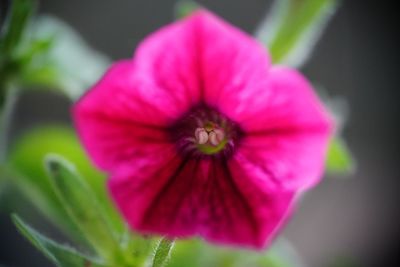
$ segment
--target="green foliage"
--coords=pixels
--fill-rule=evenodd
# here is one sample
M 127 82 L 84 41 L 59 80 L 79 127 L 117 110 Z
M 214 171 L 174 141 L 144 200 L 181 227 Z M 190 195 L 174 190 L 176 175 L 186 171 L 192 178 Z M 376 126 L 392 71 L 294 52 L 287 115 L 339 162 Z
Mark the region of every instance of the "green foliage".
M 336 175 L 335 177 L 342 177 L 345 175 L 349 175 L 353 174 L 356 168 L 355 160 L 343 137 L 343 131 L 349 118 L 349 106 L 346 100 L 342 97 L 334 96 L 330 96 L 326 89 L 318 85 L 314 85 L 318 94 L 323 101 L 325 106 L 329 110 L 334 122 L 335 130 L 334 134 L 329 143 L 326 158 L 325 166 L 328 173 Z
M 18 92 L 12 88 L 8 88 L 5 93 L 4 100 L 5 101 L 4 105 L 0 105 L 0 164 L 1 164 L 5 161 L 6 155 L 8 151 L 8 142 L 9 128 L 11 117 L 13 113 L 15 103 L 16 103 Z
M 127 252 L 129 257 L 129 266 L 147 266 L 150 261 L 154 250 L 159 241 L 158 238 L 153 237 L 149 236 L 143 236 L 139 234 L 132 232 L 128 229 L 127 229 L 125 234 L 122 236 L 121 249 Z
M 138 267 L 143 266 L 149 259 L 151 252 L 154 248 L 154 238 L 146 238 L 125 232 L 124 234 L 114 228 L 111 220 L 110 214 L 105 213 L 91 186 L 77 172 L 76 168 L 71 163 L 57 155 L 51 154 L 46 156 L 45 166 L 50 177 L 51 185 L 50 189 L 54 190 L 56 199 L 62 211 L 61 216 L 78 229 L 82 239 L 93 247 L 99 260 L 95 262 L 88 258 L 74 256 L 75 250 L 69 249 L 65 252 L 61 251 L 54 241 L 46 239 L 46 244 L 39 243 L 34 240 L 24 232 L 22 233 L 29 238 L 31 242 L 48 257 L 59 266 L 83 266 L 80 264 L 94 264 L 92 266 L 131 267 Z M 56 255 L 52 259 L 49 255 L 50 252 Z M 96 265 L 96 262 L 106 262 L 102 265 Z M 48 252 L 48 243 L 52 250 Z M 38 191 L 38 197 L 42 193 Z
M 90 48 L 77 32 L 68 25 L 55 17 L 47 16 L 42 16 L 37 18 L 30 28 L 31 32 L 29 44 L 30 49 L 25 53 L 24 59 L 29 59 L 24 61 L 23 65 L 29 66 L 22 74 L 24 80 L 26 84 L 43 84 L 59 90 L 73 100 L 78 98 L 92 85 L 100 78 L 110 63 L 109 59 L 102 54 Z M 45 48 L 42 55 L 38 54 L 35 48 Z M 46 81 L 50 77 L 52 78 Z M 30 64 L 25 63 L 30 62 Z
M 166 238 L 162 238 L 164 239 L 161 239 L 156 249 L 155 254 L 153 260 L 152 267 L 163 267 L 167 266 L 167 264 L 170 258 L 171 251 L 173 247 L 174 243 L 174 241 Z
M 213 246 L 196 239 L 192 239 L 190 240 L 182 240 L 176 241 L 172 257 L 167 267 L 180 267 L 184 266 L 197 267 L 245 267 L 249 266 L 260 267 L 303 267 L 301 260 L 293 250 L 286 240 L 277 240 L 274 245 L 265 252 L 263 251 L 256 252 L 242 249 L 242 250 L 225 247 Z
M 107 259 L 113 259 L 116 253 L 118 253 L 119 242 L 116 237 L 116 233 L 114 233 L 107 220 L 96 198 L 90 188 L 79 175 L 74 167 L 65 160 L 58 156 L 49 154 L 46 158 L 46 166 L 53 188 L 57 195 L 63 206 L 80 230 L 82 235 L 84 236 L 100 255 Z
M 187 0 L 179 0 L 175 3 L 174 12 L 175 18 L 179 19 L 182 18 L 183 18 L 189 15 L 194 11 L 200 7 L 195 1 Z
M 55 194 L 46 173 L 43 168 L 43 159 L 47 154 L 52 153 L 63 155 L 66 159 L 72 162 L 76 162 L 76 169 L 81 173 L 99 201 L 99 205 L 103 207 L 113 227 L 117 232 L 122 233 L 124 230 L 121 219 L 113 207 L 106 191 L 105 182 L 106 176 L 95 168 L 91 163 L 79 142 L 74 131 L 68 127 L 60 125 L 43 125 L 40 127 L 26 132 L 21 137 L 17 138 L 15 143 L 11 148 L 8 158 L 6 168 L 10 174 L 8 176 L 31 200 L 44 214 L 59 226 L 71 233 L 77 229 L 71 226 L 69 218 Z
M 327 171 L 331 173 L 345 174 L 354 172 L 355 164 L 350 152 L 344 140 L 338 137 L 334 137 L 331 141 L 329 145 L 326 163 Z
M 0 38 L 0 108 L 4 101 L 6 89 L 10 84 L 14 84 L 21 89 L 41 88 L 58 90 L 73 100 L 75 100 L 84 93 L 86 89 L 98 80 L 109 64 L 109 60 L 103 55 L 91 49 L 74 30 L 62 21 L 50 16 L 43 16 L 33 19 L 31 24 L 29 19 L 34 11 L 35 1 L 29 0 L 17 0 L 12 2 L 6 25 L 3 29 Z
M 114 229 L 110 220 L 110 215 L 105 213 L 103 209 L 91 188 L 77 172 L 74 166 L 69 162 L 54 154 L 46 156 L 46 167 L 51 179 L 53 188 L 66 211 L 75 224 L 80 229 L 81 233 L 96 251 L 98 256 L 106 262 L 108 266 L 118 267 L 143 266 L 151 254 L 153 248 L 154 238 L 146 238 L 129 233 L 122 234 Z
M 22 38 L 30 17 L 33 13 L 35 8 L 36 2 L 32 0 L 13 0 L 11 6 L 11 10 L 9 13 L 5 26 L 0 30 L 2 30 L 0 38 L 0 51 L 2 56 L 12 53 L 16 46 L 18 46 L 21 39 Z
M 14 57 L 17 49 L 18 49 L 20 41 L 25 32 L 29 19 L 34 11 L 35 1 L 31 0 L 16 0 L 11 2 L 10 12 L 7 15 L 4 25 L 1 29 L 0 40 L 0 110 L 3 114 L 1 110 L 5 102 L 8 91 L 8 87 L 10 86 L 10 82 L 16 77 L 20 67 L 15 61 Z
M 99 261 L 83 255 L 74 249 L 57 243 L 45 237 L 29 226 L 21 219 L 17 215 L 13 215 L 12 218 L 14 223 L 17 227 L 20 233 L 24 236 L 40 251 L 50 260 L 58 267 L 100 267 L 106 267 L 106 265 L 99 263 Z
M 298 67 L 304 64 L 313 49 L 329 19 L 336 9 L 337 4 L 337 0 L 276 0 L 269 14 L 257 31 L 256 36 L 268 45 L 273 62 Z

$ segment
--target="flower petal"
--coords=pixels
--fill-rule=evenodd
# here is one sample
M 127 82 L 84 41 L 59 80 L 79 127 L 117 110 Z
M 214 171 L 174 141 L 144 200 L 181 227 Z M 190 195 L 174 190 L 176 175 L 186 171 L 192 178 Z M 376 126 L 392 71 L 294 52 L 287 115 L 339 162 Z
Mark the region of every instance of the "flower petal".
M 198 74 L 199 70 L 198 61 L 198 48 L 196 27 L 194 19 L 190 18 L 173 23 L 162 28 L 151 34 L 140 43 L 134 55 L 135 67 L 135 71 L 152 86 L 156 87 L 159 91 L 160 95 L 155 95 L 155 97 L 165 97 L 172 100 L 167 103 L 163 103 L 163 108 L 177 108 L 182 112 L 186 111 L 199 102 L 200 102 L 200 86 Z
M 83 143 L 89 153 L 100 168 L 111 171 L 121 165 L 135 162 L 137 158 L 144 157 L 153 153 L 161 153 L 169 143 L 168 136 L 165 130 L 165 125 L 176 115 L 176 111 L 171 110 L 160 110 L 163 105 L 163 101 L 169 101 L 161 96 L 159 98 L 151 96 L 157 89 L 147 86 L 135 74 L 133 61 L 122 61 L 113 65 L 100 81 L 74 106 L 73 113 L 76 127 Z
M 200 235 L 206 239 L 220 244 L 239 245 L 256 248 L 263 248 L 269 240 L 274 237 L 277 228 L 289 212 L 294 193 L 287 191 L 262 191 L 252 183 L 248 173 L 231 172 L 225 162 L 218 160 L 204 160 L 188 159 L 180 161 L 175 159 L 157 170 L 137 171 L 116 174 L 109 182 L 109 187 L 113 197 L 124 216 L 133 228 L 143 233 L 166 235 L 170 237 L 186 237 Z
M 237 28 L 230 25 L 206 10 L 198 10 L 185 19 L 165 27 L 148 37 L 139 47 L 134 56 L 137 67 L 146 74 L 150 73 L 154 82 L 172 94 L 181 105 L 189 104 L 194 105 L 203 102 L 228 114 L 231 109 L 242 110 L 242 98 L 253 98 L 260 90 L 264 90 L 263 84 L 259 82 L 265 80 L 270 63 L 269 57 L 264 46 L 253 38 Z
M 327 137 L 319 133 L 303 133 L 283 133 L 267 135 L 251 135 L 243 139 L 240 147 L 236 152 L 234 156 L 236 164 L 259 179 L 263 181 L 265 186 L 271 188 L 279 188 L 282 190 L 301 190 L 306 189 L 314 185 L 319 181 L 323 174 L 327 144 Z
M 193 15 L 192 22 L 197 33 L 197 51 L 199 59 L 199 69 L 198 73 L 200 85 L 202 92 L 203 101 L 210 106 L 217 109 L 228 116 L 233 116 L 237 113 L 246 112 L 241 102 L 252 99 L 265 89 L 264 85 L 270 64 L 270 60 L 265 46 L 257 41 L 249 35 L 208 12 L 202 11 Z
M 326 151 L 330 136 L 332 125 L 330 118 L 313 92 L 307 81 L 296 71 L 281 67 L 273 67 L 269 75 L 269 84 L 265 91 L 265 95 L 259 97 L 265 101 L 259 104 L 254 103 L 252 108 L 246 117 L 242 117 L 241 125 L 246 133 L 235 155 L 235 161 L 249 172 L 259 176 L 268 186 L 284 188 L 290 190 L 305 189 L 315 184 L 321 178 L 324 166 Z
M 267 81 L 264 89 L 248 101 L 244 101 L 243 105 L 246 105 L 246 112 L 235 117 L 235 121 L 239 123 L 244 131 L 248 133 L 262 133 L 274 131 L 289 132 L 295 131 L 314 132 L 321 132 L 321 134 L 329 135 L 332 127 L 332 120 L 315 94 L 313 89 L 307 80 L 297 71 L 286 67 L 278 66 L 271 68 L 266 77 Z

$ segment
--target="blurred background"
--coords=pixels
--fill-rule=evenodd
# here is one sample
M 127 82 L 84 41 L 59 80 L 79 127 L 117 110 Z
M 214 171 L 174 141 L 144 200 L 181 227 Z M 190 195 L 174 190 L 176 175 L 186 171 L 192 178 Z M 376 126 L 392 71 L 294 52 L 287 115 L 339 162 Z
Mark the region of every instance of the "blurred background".
M 400 152 L 400 98 L 398 66 L 399 62 L 398 9 L 387 1 L 348 1 L 342 2 L 317 46 L 311 59 L 302 70 L 308 78 L 317 84 L 322 84 L 331 96 L 343 96 L 347 99 L 350 112 L 344 135 L 357 161 L 357 171 L 353 176 L 343 177 L 328 176 L 310 193 L 306 195 L 283 233 L 291 242 L 309 267 L 337 266 L 349 262 L 357 266 L 400 266 L 398 252 L 400 237 L 400 216 L 399 212 L 400 194 L 399 156 Z M 173 10 L 174 0 L 153 1 L 57 0 L 41 0 L 38 13 L 52 14 L 64 20 L 80 33 L 91 46 L 109 56 L 114 60 L 130 57 L 140 40 L 161 26 L 173 21 Z M 70 121 L 68 101 L 59 95 L 52 93 L 35 93 L 25 93 L 18 103 L 13 127 L 14 134 L 44 121 Z M 0 262 L 8 266 L 53 266 L 17 232 L 7 213 L 3 212 L 0 216 Z M 245 31 L 253 33 L 272 2 L 265 0 L 211 0 L 198 2 Z M 57 238 L 59 234 L 44 221 L 34 223 L 52 237 Z

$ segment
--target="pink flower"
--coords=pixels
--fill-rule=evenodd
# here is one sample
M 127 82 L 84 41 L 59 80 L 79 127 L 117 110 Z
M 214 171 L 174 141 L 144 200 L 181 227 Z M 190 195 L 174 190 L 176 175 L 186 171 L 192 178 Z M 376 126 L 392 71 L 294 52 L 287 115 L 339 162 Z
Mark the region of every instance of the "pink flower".
M 108 186 L 114 200 L 130 226 L 141 233 L 154 233 L 174 237 L 201 236 L 212 242 L 258 248 L 264 247 L 273 237 L 290 213 L 293 202 L 298 194 L 318 182 L 323 171 L 325 153 L 331 129 L 330 119 L 305 78 L 296 71 L 285 67 L 271 66 L 265 47 L 244 33 L 206 11 L 198 11 L 189 17 L 160 29 L 145 39 L 139 46 L 133 58 L 116 62 L 103 77 L 74 107 L 74 120 L 83 144 L 96 164 L 111 175 Z

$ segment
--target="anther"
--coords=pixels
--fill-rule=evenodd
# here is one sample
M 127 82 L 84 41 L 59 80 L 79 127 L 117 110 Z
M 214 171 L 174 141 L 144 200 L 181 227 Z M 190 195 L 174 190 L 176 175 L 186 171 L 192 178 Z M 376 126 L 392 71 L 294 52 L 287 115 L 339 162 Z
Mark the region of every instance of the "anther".
M 204 128 L 196 128 L 195 133 L 196 142 L 199 144 L 206 144 L 208 142 L 209 138 L 209 136 L 207 132 Z

